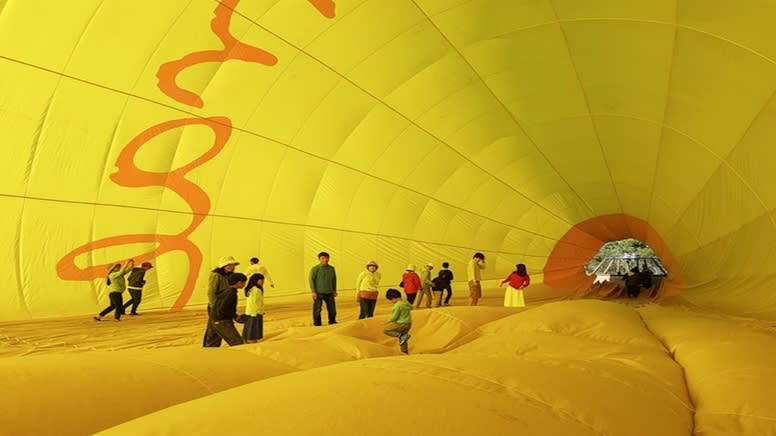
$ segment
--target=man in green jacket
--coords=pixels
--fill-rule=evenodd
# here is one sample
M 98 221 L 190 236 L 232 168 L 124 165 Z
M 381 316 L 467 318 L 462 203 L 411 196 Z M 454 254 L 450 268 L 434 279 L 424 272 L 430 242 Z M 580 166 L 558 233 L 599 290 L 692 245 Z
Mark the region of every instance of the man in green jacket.
M 336 324 L 336 312 L 335 297 L 337 296 L 336 285 L 336 273 L 334 267 L 329 264 L 330 255 L 326 252 L 322 252 L 318 254 L 319 264 L 315 266 L 310 270 L 309 279 L 313 302 L 313 323 L 316 327 L 322 325 L 321 313 L 322 309 L 322 304 L 325 302 L 328 315 L 328 320 L 329 324 Z

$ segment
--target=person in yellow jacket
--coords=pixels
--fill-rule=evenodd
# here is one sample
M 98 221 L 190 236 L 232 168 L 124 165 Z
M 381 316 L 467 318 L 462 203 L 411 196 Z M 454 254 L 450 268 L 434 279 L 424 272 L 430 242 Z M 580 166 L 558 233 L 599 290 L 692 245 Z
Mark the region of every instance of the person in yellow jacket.
M 126 288 L 126 281 L 124 276 L 130 272 L 134 266 L 134 260 L 129 259 L 122 268 L 121 264 L 115 264 L 109 269 L 106 281 L 108 288 L 110 305 L 97 315 L 93 317 L 94 320 L 101 321 L 102 317 L 115 310 L 114 317 L 115 321 L 120 321 L 121 316 L 124 312 L 124 308 L 122 299 L 122 295 Z
M 415 303 L 415 308 L 419 309 L 424 300 L 424 297 L 426 302 L 425 307 L 430 308 L 432 304 L 432 287 L 433 285 L 431 275 L 431 271 L 434 269 L 433 264 L 427 263 L 421 273 L 421 280 L 422 286 L 418 293 L 418 297 Z
M 375 261 L 370 261 L 366 266 L 366 270 L 360 273 L 356 281 L 357 300 L 360 306 L 360 310 L 359 319 L 370 318 L 374 316 L 374 312 L 379 294 L 378 288 L 381 280 L 381 274 L 377 270 L 379 267 Z
M 477 252 L 470 261 L 467 266 L 467 277 L 470 293 L 470 306 L 478 306 L 478 301 L 482 297 L 481 279 L 481 270 L 485 269 L 485 258 L 484 254 Z
M 254 343 L 263 338 L 264 295 L 264 286 L 265 278 L 263 274 L 255 273 L 248 278 L 248 283 L 244 289 L 246 300 L 246 306 L 243 319 L 244 326 L 243 327 L 242 337 L 246 343 Z

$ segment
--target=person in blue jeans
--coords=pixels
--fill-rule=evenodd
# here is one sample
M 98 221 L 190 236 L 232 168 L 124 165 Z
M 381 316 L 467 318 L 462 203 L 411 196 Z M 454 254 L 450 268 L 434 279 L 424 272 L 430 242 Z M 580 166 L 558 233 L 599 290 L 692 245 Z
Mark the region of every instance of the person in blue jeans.
M 329 325 L 336 324 L 336 307 L 335 298 L 337 295 L 336 287 L 337 281 L 335 268 L 329 264 L 330 257 L 327 252 L 322 252 L 318 254 L 319 264 L 315 266 L 310 270 L 309 279 L 313 304 L 313 325 L 318 326 L 322 325 L 321 313 L 323 303 L 325 303 L 327 311 Z

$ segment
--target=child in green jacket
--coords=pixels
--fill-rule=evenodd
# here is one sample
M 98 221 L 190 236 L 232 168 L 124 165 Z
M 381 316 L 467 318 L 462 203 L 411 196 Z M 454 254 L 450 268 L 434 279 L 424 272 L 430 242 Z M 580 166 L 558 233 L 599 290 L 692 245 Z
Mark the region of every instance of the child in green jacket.
M 388 289 L 386 293 L 386 298 L 394 304 L 390 318 L 385 323 L 389 324 L 384 330 L 385 334 L 399 339 L 400 348 L 403 353 L 408 354 L 408 341 L 411 336 L 409 333 L 412 325 L 411 312 L 412 308 L 412 304 L 407 301 L 402 300 L 401 292 L 396 289 Z

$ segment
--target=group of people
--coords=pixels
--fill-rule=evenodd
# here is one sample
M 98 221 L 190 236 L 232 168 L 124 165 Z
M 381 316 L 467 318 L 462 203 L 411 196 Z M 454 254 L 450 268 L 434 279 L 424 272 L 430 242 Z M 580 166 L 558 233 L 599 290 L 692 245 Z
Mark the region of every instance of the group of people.
M 131 307 L 130 315 L 134 316 L 138 314 L 137 310 L 140 304 L 142 296 L 142 290 L 146 282 L 144 274 L 154 266 L 149 262 L 143 262 L 140 267 L 135 267 L 134 260 L 129 258 L 123 266 L 120 264 L 115 264 L 109 267 L 106 279 L 106 283 L 108 287 L 109 305 L 92 319 L 99 321 L 113 310 L 114 312 L 114 321 L 120 321 L 122 315 L 124 315 L 127 308 Z M 123 301 L 123 294 L 125 290 L 129 290 L 131 299 L 125 303 Z
M 266 269 L 259 267 L 257 258 L 251 259 L 251 266 L 245 274 L 234 271 L 238 263 L 231 255 L 221 259 L 216 268 L 211 272 L 208 284 L 208 321 L 203 342 L 203 347 L 219 347 L 224 340 L 230 345 L 254 342 L 263 337 L 263 316 L 264 312 L 263 295 Z M 411 308 L 416 296 L 421 293 L 415 307 L 419 309 L 425 297 L 426 307 L 432 306 L 432 292 L 437 306 L 442 306 L 443 292 L 447 292 L 444 304 L 449 305 L 452 292 L 453 273 L 449 269 L 449 263 L 444 262 L 438 276 L 431 279 L 432 263 L 425 266 L 422 278 L 415 273 L 415 265 L 409 265 L 399 286 L 404 288 L 406 299 L 398 289 L 387 289 L 386 298 L 394 304 L 385 334 L 398 338 L 401 350 L 406 353 L 408 349 L 409 331 L 411 327 Z M 329 325 L 337 324 L 336 298 L 338 294 L 336 269 L 330 263 L 330 254 L 321 251 L 318 255 L 318 264 L 311 268 L 308 278 L 311 292 L 313 326 L 321 326 L 323 306 L 325 305 Z M 379 287 L 382 278 L 376 261 L 370 261 L 356 279 L 356 298 L 360 307 L 359 320 L 373 317 L 379 294 Z M 483 253 L 476 253 L 469 264 L 468 273 L 471 305 L 476 305 L 481 296 L 480 271 L 485 268 Z M 237 290 L 243 288 L 247 299 L 245 313 L 237 315 Z M 237 331 L 235 323 L 244 323 L 242 336 Z
M 455 274 L 449 269 L 449 262 L 443 262 L 442 267 L 435 278 L 432 278 L 433 264 L 428 262 L 418 276 L 415 264 L 409 264 L 403 274 L 399 286 L 404 289 L 407 301 L 416 308 L 421 308 L 425 300 L 425 308 L 445 306 L 449 306 L 452 295 L 452 283 Z M 481 272 L 485 267 L 485 255 L 477 252 L 467 266 L 467 280 L 469 287 L 470 305 L 476 306 L 482 295 L 481 284 Z
M 327 252 L 319 252 L 318 257 L 319 263 L 310 269 L 309 282 L 313 304 L 313 326 L 322 326 L 322 307 L 325 302 L 329 325 L 337 324 L 336 315 L 337 278 L 335 268 L 329 264 L 330 256 Z M 408 354 L 408 344 L 412 320 L 411 311 L 412 307 L 411 303 L 403 299 L 400 291 L 392 288 L 386 291 L 386 298 L 394 305 L 389 319 L 386 321 L 387 327 L 383 330 L 386 335 L 398 338 L 400 349 L 403 353 Z M 356 281 L 356 298 L 360 307 L 359 319 L 370 318 L 374 316 L 374 312 L 379 296 L 379 287 L 382 275 L 378 271 L 379 265 L 374 261 L 369 261 L 366 266 L 366 270 L 359 274 Z
M 250 265 L 245 273 L 234 272 L 239 263 L 231 255 L 221 258 L 216 268 L 211 271 L 208 282 L 208 305 L 207 310 L 208 316 L 207 325 L 203 341 L 203 347 L 219 347 L 224 340 L 231 346 L 247 343 L 254 343 L 263 338 L 264 293 L 264 281 L 269 281 L 270 287 L 274 286 L 265 267 L 259 264 L 259 259 L 255 257 L 250 259 Z M 242 288 L 246 299 L 245 313 L 237 315 L 238 292 Z M 243 324 L 243 330 L 241 335 L 236 329 L 235 322 Z
M 270 274 L 256 257 L 250 259 L 250 265 L 243 274 L 234 270 L 240 263 L 231 256 L 224 256 L 210 273 L 207 286 L 208 304 L 207 308 L 208 318 L 203 343 L 203 347 L 219 347 L 224 340 L 230 345 L 256 342 L 263 337 L 264 295 L 265 282 L 274 287 Z M 385 296 L 394 305 L 384 331 L 387 335 L 397 337 L 402 351 L 407 353 L 413 303 L 415 309 L 448 306 L 452 296 L 453 273 L 448 262 L 443 262 L 437 276 L 432 278 L 433 264 L 428 262 L 418 276 L 415 264 L 408 265 L 399 284 L 405 293 L 393 288 L 388 289 Z M 124 265 L 116 264 L 110 268 L 107 277 L 110 305 L 93 318 L 98 321 L 115 309 L 115 320 L 120 320 L 125 308 L 132 306 L 130 315 L 136 315 L 141 299 L 145 273 L 153 266 L 147 261 L 138 268 L 134 268 L 134 261 L 130 259 Z M 313 326 L 322 326 L 322 311 L 325 304 L 329 326 L 337 323 L 337 277 L 335 268 L 329 264 L 330 254 L 321 251 L 318 255 L 318 264 L 311 268 L 308 279 L 311 292 Z M 379 295 L 381 276 L 378 263 L 370 261 L 356 279 L 356 298 L 360 308 L 359 319 L 373 318 Z M 500 283 L 507 284 L 504 306 L 525 306 L 522 290 L 531 283 L 524 264 L 518 264 L 515 271 Z M 467 264 L 467 279 L 470 305 L 476 306 L 482 296 L 481 271 L 485 269 L 485 255 L 477 252 Z M 238 292 L 242 289 L 246 299 L 245 313 L 237 315 Z M 122 295 L 127 288 L 133 298 L 123 304 Z M 243 332 L 239 333 L 234 323 L 243 324 Z

